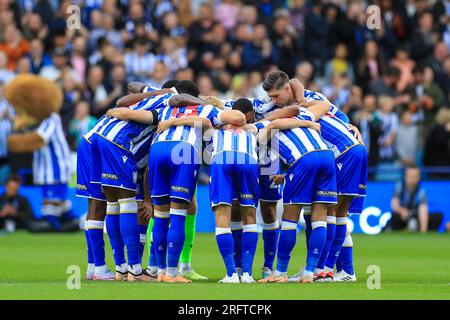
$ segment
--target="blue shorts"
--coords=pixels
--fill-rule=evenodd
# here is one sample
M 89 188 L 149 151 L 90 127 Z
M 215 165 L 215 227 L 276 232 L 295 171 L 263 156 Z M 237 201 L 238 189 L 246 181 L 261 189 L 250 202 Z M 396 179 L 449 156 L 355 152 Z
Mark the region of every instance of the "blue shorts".
M 85 138 L 81 138 L 78 146 L 77 155 L 77 179 L 76 196 L 80 197 L 91 198 L 102 201 L 106 201 L 106 198 L 104 194 L 101 189 L 101 184 L 91 183 L 91 172 L 93 164 L 92 150 L 91 145 Z
M 167 204 L 171 201 L 185 201 L 190 203 L 195 192 L 197 177 L 201 160 L 194 147 L 186 142 L 174 141 L 164 141 L 155 143 L 151 146 L 149 158 L 149 176 L 148 180 L 149 188 L 153 203 L 157 205 Z
M 223 152 L 213 158 L 210 168 L 210 179 L 209 188 L 211 208 L 220 204 L 226 204 L 232 206 L 233 200 L 238 199 L 240 206 L 248 206 L 257 207 L 259 199 L 259 187 L 258 183 L 259 169 L 257 160 L 244 153 L 230 152 Z
M 335 159 L 336 171 L 336 178 L 338 195 L 357 196 L 364 196 L 367 182 L 367 153 L 365 147 L 362 145 L 356 145 L 339 156 Z
M 272 153 L 274 152 L 269 152 L 267 153 L 261 153 L 259 161 L 260 163 L 260 173 L 259 177 L 260 187 L 260 200 L 268 202 L 276 202 L 282 198 L 282 185 L 276 185 L 270 180 L 270 176 L 275 175 L 281 173 L 280 162 L 279 158 Z
M 276 202 L 281 199 L 282 199 L 282 184 L 278 185 L 271 181 L 269 175 L 260 175 L 259 178 L 260 199 L 261 201 L 270 202 Z
M 106 186 L 111 187 L 136 191 L 137 175 L 136 161 L 132 153 L 118 146 L 101 136 L 97 135 L 93 141 L 92 150 L 93 155 L 92 159 L 96 159 L 93 162 L 93 175 L 91 175 L 91 182 L 96 183 L 101 183 L 102 187 Z
M 361 214 L 363 210 L 363 206 L 365 197 L 355 197 L 351 202 L 348 211 L 349 215 L 354 214 Z
M 136 196 L 136 200 L 139 201 L 143 201 L 144 199 L 144 182 L 145 168 L 142 170 L 138 170 L 137 179 Z
M 285 177 L 285 184 L 283 194 L 283 200 L 284 204 L 294 204 L 309 205 L 316 202 L 333 204 L 337 204 L 336 179 L 334 157 L 332 152 L 328 150 L 309 152 L 292 165 L 288 170 Z
M 68 194 L 68 187 L 66 183 L 59 183 L 61 184 L 46 185 L 42 185 L 42 191 L 43 199 L 49 201 L 54 201 L 61 202 L 69 199 Z

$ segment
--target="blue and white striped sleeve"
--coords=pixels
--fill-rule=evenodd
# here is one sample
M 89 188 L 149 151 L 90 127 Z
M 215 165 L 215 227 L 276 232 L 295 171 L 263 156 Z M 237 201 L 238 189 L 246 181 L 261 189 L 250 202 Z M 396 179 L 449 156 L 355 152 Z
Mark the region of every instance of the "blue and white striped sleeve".
M 223 110 L 221 110 L 216 107 L 215 107 L 208 105 L 209 106 L 205 106 L 205 108 L 210 108 L 207 113 L 207 116 L 206 116 L 211 122 L 213 126 L 218 126 L 223 124 L 223 121 L 221 120 L 221 116 L 223 112 Z M 200 116 L 201 116 L 203 112 L 201 112 Z
M 49 141 L 52 136 L 56 133 L 57 125 L 57 119 L 53 113 L 51 116 L 43 121 L 37 129 L 36 131 L 39 136 L 41 136 L 44 141 L 45 144 L 48 144 Z
M 263 120 L 265 121 L 258 122 L 253 125 L 257 128 L 258 132 L 263 129 L 267 127 L 267 125 L 271 123 L 271 121 L 267 120 Z

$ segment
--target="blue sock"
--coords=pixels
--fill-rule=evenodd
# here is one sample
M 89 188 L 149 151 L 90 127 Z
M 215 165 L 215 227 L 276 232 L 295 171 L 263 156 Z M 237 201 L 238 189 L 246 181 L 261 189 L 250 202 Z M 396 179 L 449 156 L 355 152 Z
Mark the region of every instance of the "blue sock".
M 337 272 L 341 272 L 339 271 L 343 270 L 343 265 L 341 255 L 342 257 L 342 251 L 344 250 L 341 250 L 340 254 L 337 260 L 336 261 L 336 268 Z
M 291 254 L 296 242 L 297 222 L 282 219 L 282 221 L 279 242 L 278 242 L 277 265 L 276 270 L 279 272 L 287 272 Z
M 92 248 L 94 258 L 95 266 L 98 267 L 106 265 L 105 258 L 104 239 L 103 237 L 104 221 L 90 220 L 88 222 L 88 228 L 89 237 Z
M 349 235 L 345 237 L 345 238 L 342 249 L 341 249 L 339 257 L 342 263 L 342 268 L 346 273 L 350 274 L 354 274 L 353 257 L 353 243 L 351 235 Z
M 92 246 L 91 246 L 89 237 L 87 221 L 85 221 L 85 232 L 84 230 L 86 243 L 87 251 L 87 258 L 88 264 L 94 264 L 94 258 L 92 250 Z
M 170 209 L 170 224 L 167 237 L 168 248 L 167 253 L 167 262 L 168 268 L 177 268 L 181 252 L 183 248 L 185 237 L 185 222 L 187 213 L 187 209 Z
M 152 241 L 150 249 L 149 257 L 148 266 L 157 266 L 157 260 L 156 255 L 154 242 Z
M 244 225 L 242 240 L 242 271 L 248 273 L 252 276 L 252 268 L 258 240 L 257 225 L 255 224 Z
M 242 245 L 243 229 L 242 222 L 232 222 L 230 223 L 234 246 L 234 254 L 233 254 L 235 266 L 241 268 L 242 268 Z
M 216 228 L 216 240 L 218 247 L 226 268 L 227 275 L 232 276 L 236 271 L 235 261 L 233 257 L 234 246 L 234 242 L 232 233 L 230 228 Z
M 336 218 L 336 228 L 335 237 L 333 242 L 331 246 L 325 263 L 325 267 L 329 269 L 333 270 L 335 264 L 337 259 L 340 254 L 340 251 L 342 247 L 343 243 L 345 239 L 347 227 L 347 219 L 346 217 Z
M 157 262 L 158 269 L 166 269 L 167 265 L 167 241 L 169 225 L 169 212 L 162 212 L 154 211 L 154 223 L 152 232 L 153 234 L 153 245 L 155 249 L 155 253 Z
M 313 273 L 317 265 L 320 257 L 322 253 L 326 240 L 327 232 L 327 225 L 326 221 L 316 221 L 311 223 L 312 227 L 311 236 L 308 248 L 307 260 L 307 264 L 305 270 Z
M 336 228 L 336 218 L 333 216 L 327 216 L 327 228 L 326 241 L 321 255 L 317 265 L 316 268 L 319 269 L 323 269 L 329 251 L 332 244 L 334 240 Z
M 125 199 L 119 199 L 120 213 L 120 231 L 127 250 L 128 264 L 131 266 L 140 265 L 139 245 L 140 245 L 139 233 L 138 224 L 137 214 L 138 206 L 135 198 L 129 198 Z M 132 273 L 138 274 L 142 271 L 139 268 Z
M 308 251 L 308 249 L 309 243 L 311 235 L 312 228 L 311 227 L 311 207 L 307 206 L 305 208 L 304 206 L 304 211 L 305 229 L 305 235 L 306 247 Z
M 279 231 L 279 225 L 278 220 L 271 224 L 264 224 L 263 227 L 264 254 L 264 266 L 273 271 L 273 265 L 276 254 L 278 241 Z
M 120 266 L 126 263 L 124 251 L 124 242 L 120 230 L 120 214 L 119 216 L 120 208 L 118 202 L 108 202 L 106 212 L 107 212 L 105 221 L 106 225 L 106 228 L 113 253 L 114 260 L 116 266 Z
M 145 247 L 147 235 L 147 229 L 148 225 L 144 225 L 140 224 L 138 225 L 140 236 L 140 242 L 139 249 L 140 261 L 142 261 L 142 259 Z

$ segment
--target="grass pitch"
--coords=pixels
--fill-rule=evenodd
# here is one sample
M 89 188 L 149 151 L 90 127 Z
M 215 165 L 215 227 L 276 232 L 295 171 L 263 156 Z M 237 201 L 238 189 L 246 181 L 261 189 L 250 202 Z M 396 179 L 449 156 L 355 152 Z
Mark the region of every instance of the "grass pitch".
M 22 232 L 9 235 L 0 235 L 0 299 L 192 299 L 279 299 L 283 300 L 296 299 L 450 299 L 450 234 L 384 234 L 377 236 L 354 235 L 356 274 L 359 280 L 355 283 L 290 284 L 251 284 L 225 285 L 216 283 L 225 275 L 224 267 L 217 249 L 214 234 L 197 234 L 192 263 L 198 272 L 209 277 L 209 281 L 190 284 L 138 283 L 81 281 L 81 288 L 69 290 L 67 286 L 67 268 L 72 265 L 80 266 L 83 279 L 86 263 L 84 237 L 82 233 L 66 235 L 32 235 Z M 305 251 L 304 234 L 299 234 L 297 245 L 293 253 L 289 270 L 290 274 L 296 273 L 300 267 L 304 267 Z M 367 289 L 367 279 L 372 275 L 365 272 L 370 265 L 380 266 L 381 274 L 381 289 Z M 263 260 L 262 241 L 260 237 L 254 265 L 255 279 L 260 276 L 260 267 Z M 113 260 L 106 236 L 108 265 L 113 269 Z

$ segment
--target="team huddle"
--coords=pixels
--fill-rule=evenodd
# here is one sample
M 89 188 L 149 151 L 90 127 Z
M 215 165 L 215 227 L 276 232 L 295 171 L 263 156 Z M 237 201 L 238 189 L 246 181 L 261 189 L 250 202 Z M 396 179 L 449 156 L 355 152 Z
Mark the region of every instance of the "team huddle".
M 195 82 L 170 80 L 160 90 L 141 83 L 129 84 L 130 94 L 117 100 L 117 107 L 110 109 L 79 142 L 77 160 L 77 196 L 89 198 L 89 209 L 85 224 L 88 261 L 87 279 L 180 283 L 187 283 L 208 278 L 195 272 L 191 265 L 197 207 L 195 193 L 198 173 L 202 163 L 209 164 L 209 184 L 210 204 L 215 216 L 217 245 L 226 269 L 226 275 L 220 283 L 254 283 L 253 264 L 258 238 L 256 216 L 258 206 L 263 220 L 264 263 L 260 283 L 295 281 L 299 282 L 356 281 L 353 265 L 352 239 L 347 230 L 348 214 L 361 213 L 367 179 L 367 153 L 357 129 L 349 123 L 348 117 L 318 92 L 306 90 L 298 80 L 290 79 L 282 70 L 269 73 L 263 84 L 267 97 L 224 101 L 214 97 L 202 97 Z M 298 222 L 303 208 L 307 249 L 306 267 L 289 278 L 287 272 L 292 251 L 296 243 Z M 115 273 L 106 267 L 103 231 L 105 225 L 112 249 L 116 268 Z M 146 270 L 141 265 L 146 243 L 149 251 L 149 260 Z M 279 224 L 276 207 L 279 201 L 283 202 L 282 220 Z

